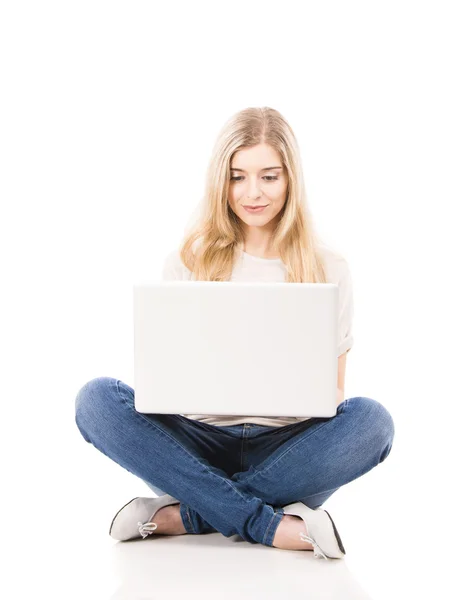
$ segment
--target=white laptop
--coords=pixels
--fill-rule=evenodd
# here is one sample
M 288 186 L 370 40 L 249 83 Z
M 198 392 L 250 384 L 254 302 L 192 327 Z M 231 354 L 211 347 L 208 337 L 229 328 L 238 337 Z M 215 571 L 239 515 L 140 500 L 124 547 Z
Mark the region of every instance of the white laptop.
M 134 317 L 134 372 L 135 410 L 144 413 L 324 417 L 336 415 L 338 296 L 338 285 L 329 283 L 171 281 L 141 283 L 133 285 Z

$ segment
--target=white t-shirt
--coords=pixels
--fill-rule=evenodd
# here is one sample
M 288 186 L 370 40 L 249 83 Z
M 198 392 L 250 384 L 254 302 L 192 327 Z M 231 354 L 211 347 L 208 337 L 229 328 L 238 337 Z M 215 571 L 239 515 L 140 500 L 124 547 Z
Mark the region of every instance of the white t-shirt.
M 321 253 L 324 258 L 324 265 L 328 283 L 338 283 L 339 295 L 338 332 L 338 341 L 337 356 L 349 351 L 353 345 L 352 323 L 353 319 L 353 292 L 351 275 L 348 264 L 345 258 L 326 247 L 320 246 Z M 265 281 L 284 282 L 286 273 L 285 265 L 280 258 L 268 259 L 254 256 L 242 251 L 232 271 L 231 281 Z M 297 422 L 307 420 L 311 417 L 288 417 L 229 415 L 211 415 L 183 414 L 184 417 L 219 426 L 233 425 L 247 423 L 252 423 L 269 426 L 283 426 Z M 162 274 L 162 280 L 195 280 L 191 271 L 182 263 L 178 250 L 174 250 L 165 258 Z

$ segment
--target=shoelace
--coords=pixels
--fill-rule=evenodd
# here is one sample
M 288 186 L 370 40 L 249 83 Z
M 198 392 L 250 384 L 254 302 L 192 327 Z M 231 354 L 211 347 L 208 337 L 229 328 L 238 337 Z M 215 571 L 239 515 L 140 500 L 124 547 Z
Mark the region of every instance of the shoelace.
M 157 529 L 157 523 L 147 522 L 143 524 L 142 522 L 138 522 L 138 526 L 139 532 L 142 536 L 144 539 L 154 531 Z
M 312 544 L 314 548 L 314 557 L 322 557 L 328 560 L 328 558 L 321 549 L 314 539 L 307 535 L 303 533 L 300 533 L 300 538 L 304 541 L 308 542 Z
M 313 538 L 301 532 L 300 537 L 302 540 L 312 544 L 314 549 L 314 557 L 322 557 L 328 561 L 328 558 L 321 549 L 320 547 Z M 138 528 L 140 533 L 144 539 L 149 535 L 151 535 L 157 528 L 157 524 L 152 522 L 145 522 L 147 523 L 138 522 Z

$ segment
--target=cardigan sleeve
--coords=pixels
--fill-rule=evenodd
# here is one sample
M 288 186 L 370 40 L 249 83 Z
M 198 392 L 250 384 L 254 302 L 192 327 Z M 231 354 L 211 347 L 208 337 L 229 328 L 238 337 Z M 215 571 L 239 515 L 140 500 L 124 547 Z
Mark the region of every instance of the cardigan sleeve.
M 353 345 L 353 317 L 354 313 L 353 290 L 352 276 L 347 261 L 344 261 L 344 266 L 342 275 L 338 283 L 339 295 L 338 333 L 338 357 L 351 349 Z
M 179 254 L 178 250 L 172 250 L 166 257 L 163 264 L 161 275 L 162 281 L 179 280 L 187 280 L 191 279 L 191 273 L 185 266 L 182 262 Z

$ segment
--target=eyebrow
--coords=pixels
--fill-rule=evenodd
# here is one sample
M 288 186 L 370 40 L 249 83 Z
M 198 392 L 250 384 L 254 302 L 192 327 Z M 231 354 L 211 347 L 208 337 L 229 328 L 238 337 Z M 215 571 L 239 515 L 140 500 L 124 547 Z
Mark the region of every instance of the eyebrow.
M 271 166 L 273 167 L 268 167 L 261 169 L 261 171 L 265 171 L 277 169 L 281 169 L 284 167 L 280 166 Z M 231 171 L 236 171 L 245 172 L 245 170 L 237 168 L 230 168 Z

